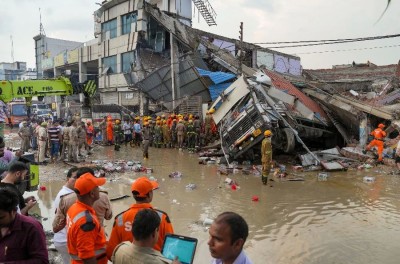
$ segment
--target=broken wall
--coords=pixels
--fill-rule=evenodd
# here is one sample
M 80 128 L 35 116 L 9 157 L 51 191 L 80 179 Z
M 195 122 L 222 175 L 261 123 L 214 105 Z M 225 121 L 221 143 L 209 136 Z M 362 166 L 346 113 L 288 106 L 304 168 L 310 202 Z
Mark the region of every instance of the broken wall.
M 261 50 L 256 50 L 256 67 L 258 68 L 264 65 L 267 69 L 275 71 L 280 73 L 284 73 L 293 75 L 297 76 L 301 76 L 301 64 L 300 59 L 292 58 L 291 57 L 273 53 Z

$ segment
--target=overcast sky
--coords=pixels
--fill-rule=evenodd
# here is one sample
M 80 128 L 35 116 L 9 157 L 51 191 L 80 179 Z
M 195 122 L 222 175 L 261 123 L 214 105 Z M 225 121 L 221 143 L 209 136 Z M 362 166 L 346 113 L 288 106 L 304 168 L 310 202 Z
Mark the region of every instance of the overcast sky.
M 377 21 L 386 6 L 387 0 L 338 0 L 334 1 L 320 0 L 208 0 L 217 13 L 217 26 L 209 27 L 196 10 L 192 26 L 232 38 L 239 38 L 239 23 L 244 21 L 244 40 L 248 42 L 264 42 L 337 39 L 367 37 L 400 34 L 400 0 L 393 0 L 388 10 L 379 22 Z M 35 67 L 34 46 L 33 37 L 39 33 L 39 8 L 41 9 L 42 21 L 47 36 L 51 37 L 84 42 L 93 39 L 93 13 L 99 6 L 94 3 L 102 1 L 100 0 L 0 0 L 2 11 L 0 18 L 0 62 L 11 62 L 11 34 L 13 39 L 15 61 L 26 61 L 29 67 Z M 353 63 L 351 62 L 364 63 L 370 61 L 378 65 L 397 64 L 400 58 L 400 38 L 394 38 L 353 43 L 280 49 L 276 50 L 301 57 L 303 68 L 331 68 L 332 65 Z

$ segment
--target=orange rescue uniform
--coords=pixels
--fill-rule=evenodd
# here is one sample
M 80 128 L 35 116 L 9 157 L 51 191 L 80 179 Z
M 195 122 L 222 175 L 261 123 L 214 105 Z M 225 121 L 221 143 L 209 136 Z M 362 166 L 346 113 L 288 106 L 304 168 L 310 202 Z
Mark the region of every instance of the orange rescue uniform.
M 106 250 L 108 259 L 112 260 L 111 259 L 112 254 L 117 245 L 124 241 L 128 241 L 132 242 L 133 238 L 132 229 L 132 223 L 138 211 L 145 209 L 153 209 L 151 203 L 143 203 L 141 204 L 134 204 L 127 210 L 116 216 L 112 230 Z M 157 242 L 154 247 L 154 249 L 160 251 L 163 245 L 165 239 L 165 235 L 169 233 L 173 234 L 173 227 L 167 214 L 166 213 L 156 209 L 154 209 L 159 215 L 161 219 L 159 230 L 159 237 Z
M 86 131 L 87 133 L 86 132 L 87 137 L 86 135 L 87 144 L 90 145 L 91 145 L 93 140 L 94 134 L 94 129 L 92 125 L 87 125 Z
M 78 201 L 70 207 L 67 214 L 67 224 L 68 228 L 67 241 L 68 251 L 71 257 L 71 263 L 76 264 L 82 264 L 84 259 L 87 259 L 95 257 L 98 264 L 107 264 L 108 261 L 106 257 L 106 239 L 103 228 L 100 224 L 96 216 L 96 214 L 93 208 L 79 201 Z
M 386 132 L 384 131 L 380 128 L 376 128 L 375 130 L 371 132 L 371 134 L 374 138 L 368 145 L 365 149 L 369 150 L 373 147 L 376 146 L 378 151 L 378 161 L 382 161 L 383 157 L 382 155 L 384 146 L 384 142 L 383 140 L 386 136 Z
M 112 121 L 108 120 L 110 121 L 107 121 L 107 125 L 106 129 L 107 135 L 107 140 L 112 142 L 113 140 L 113 125 Z

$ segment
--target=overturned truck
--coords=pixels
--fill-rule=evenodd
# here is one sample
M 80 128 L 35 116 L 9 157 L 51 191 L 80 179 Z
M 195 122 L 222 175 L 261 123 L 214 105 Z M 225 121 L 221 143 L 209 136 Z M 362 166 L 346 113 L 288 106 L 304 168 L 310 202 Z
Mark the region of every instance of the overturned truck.
M 272 143 L 274 150 L 286 153 L 294 153 L 298 146 L 302 146 L 306 151 L 310 152 L 308 146 L 329 147 L 336 145 L 336 133 L 324 111 L 317 104 L 286 80 L 275 73 L 264 70 L 264 72 L 258 72 L 255 76 L 250 78 L 240 77 L 215 100 L 212 106 L 216 110 L 213 116 L 214 120 L 219 126 L 221 141 L 221 146 L 227 160 L 244 159 L 254 160 L 259 153 L 264 130 L 269 129 L 273 132 Z

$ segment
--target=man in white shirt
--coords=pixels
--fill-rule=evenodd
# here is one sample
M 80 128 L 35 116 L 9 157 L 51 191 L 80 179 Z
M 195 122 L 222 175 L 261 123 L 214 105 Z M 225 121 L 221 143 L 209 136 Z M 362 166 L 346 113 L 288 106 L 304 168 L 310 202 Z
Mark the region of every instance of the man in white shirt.
M 54 235 L 54 239 L 53 239 L 55 247 L 60 254 L 62 258 L 64 264 L 69 264 L 71 260 L 68 252 L 67 245 L 67 229 L 65 226 L 63 229 L 58 232 L 57 231 Z M 61 197 L 71 193 L 75 191 L 73 190 L 76 179 L 76 173 L 78 169 L 77 167 L 74 167 L 69 170 L 67 174 L 67 178 L 66 182 L 58 193 L 55 199 L 54 204 L 54 208 L 56 208 L 56 211 L 59 206 L 60 201 Z

